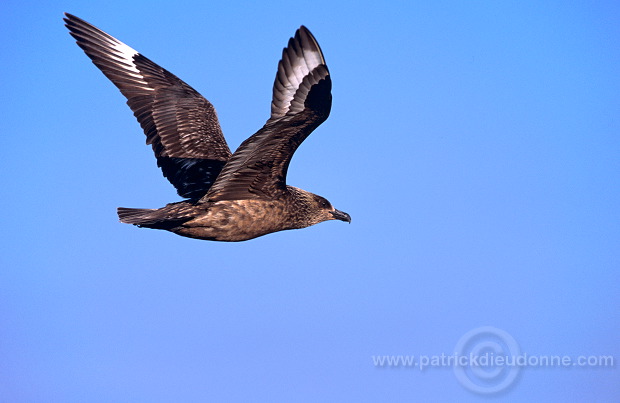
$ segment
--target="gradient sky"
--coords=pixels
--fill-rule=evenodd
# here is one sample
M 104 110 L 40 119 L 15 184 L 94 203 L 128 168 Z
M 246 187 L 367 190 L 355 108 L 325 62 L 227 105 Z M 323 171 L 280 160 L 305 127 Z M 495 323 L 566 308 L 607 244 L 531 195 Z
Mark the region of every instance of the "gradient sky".
M 616 401 L 620 395 L 620 137 L 620 6 L 617 2 L 535 1 L 247 2 L 7 1 L 0 4 L 2 137 L 0 293 L 0 402 L 341 402 Z M 215 243 L 119 224 L 114 210 L 119 206 L 156 208 L 180 199 L 159 171 L 145 137 L 120 93 L 92 64 L 63 27 L 62 12 L 73 13 L 113 35 L 185 80 L 214 104 L 232 150 L 263 125 L 269 115 L 271 88 L 282 49 L 301 23 L 309 27 L 321 45 L 332 75 L 334 104 L 330 118 L 300 147 L 290 166 L 288 183 L 322 195 L 352 216 L 352 223 L 328 222 L 307 229 L 277 233 L 243 243 Z M 378 368 L 372 356 L 453 354 L 461 337 L 483 325 L 506 331 L 528 355 L 612 355 L 617 362 L 613 368 L 523 368 L 509 388 L 488 397 L 461 385 L 451 368 Z

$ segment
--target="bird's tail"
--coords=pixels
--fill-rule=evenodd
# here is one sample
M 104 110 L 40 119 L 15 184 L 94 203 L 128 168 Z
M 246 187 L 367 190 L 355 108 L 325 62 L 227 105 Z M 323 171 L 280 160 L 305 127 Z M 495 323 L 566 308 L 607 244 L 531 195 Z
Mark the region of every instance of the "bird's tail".
M 119 207 L 117 211 L 120 222 L 140 226 L 144 226 L 155 223 L 161 220 L 160 214 L 157 214 L 157 209 L 149 209 L 129 208 Z
M 189 217 L 177 217 L 173 218 L 168 215 L 164 209 L 151 209 L 129 208 L 119 207 L 117 211 L 120 222 L 135 225 L 139 227 L 143 227 L 157 229 L 170 229 L 176 227 L 189 219 Z

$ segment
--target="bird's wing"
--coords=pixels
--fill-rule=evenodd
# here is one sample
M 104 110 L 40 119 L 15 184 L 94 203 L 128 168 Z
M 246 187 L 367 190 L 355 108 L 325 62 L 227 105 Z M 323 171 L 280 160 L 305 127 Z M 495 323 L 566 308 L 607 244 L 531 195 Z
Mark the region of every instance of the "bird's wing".
M 90 59 L 113 83 L 127 99 L 127 103 L 134 113 L 147 137 L 147 143 L 152 145 L 158 164 L 162 169 L 164 175 L 175 187 L 180 196 L 198 199 L 206 193 L 231 155 L 230 151 L 221 130 L 215 110 L 212 104 L 191 87 L 171 73 L 159 66 L 130 47 L 81 19 L 66 13 L 65 23 L 71 34 Z
M 231 158 L 210 190 L 200 201 L 207 201 L 264 198 L 273 198 L 285 189 L 287 171 L 291 158 L 298 147 L 329 115 L 331 108 L 331 79 L 321 50 L 316 40 L 307 28 L 301 26 L 289 41 L 280 60 L 273 90 L 273 97 L 271 107 L 271 117 L 259 131 L 243 142 Z

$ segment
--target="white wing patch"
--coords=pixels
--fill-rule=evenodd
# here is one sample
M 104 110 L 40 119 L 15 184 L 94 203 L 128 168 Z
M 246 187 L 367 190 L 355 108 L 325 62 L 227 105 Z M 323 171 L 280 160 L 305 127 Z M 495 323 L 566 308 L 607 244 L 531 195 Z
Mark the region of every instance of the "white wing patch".
M 140 53 L 135 50 L 129 46 L 117 40 L 110 44 L 112 45 L 111 47 L 116 53 L 112 56 L 120 63 L 125 64 L 126 68 L 132 72 L 135 77 L 139 78 L 143 78 L 139 71 L 136 67 L 133 60 L 134 56 L 138 55 Z

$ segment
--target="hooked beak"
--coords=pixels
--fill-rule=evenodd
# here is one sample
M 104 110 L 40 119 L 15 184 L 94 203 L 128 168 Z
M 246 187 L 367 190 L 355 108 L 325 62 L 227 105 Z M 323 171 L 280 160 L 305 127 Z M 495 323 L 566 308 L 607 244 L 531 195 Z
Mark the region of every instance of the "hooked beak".
M 335 219 L 351 223 L 351 219 L 350 215 L 344 212 L 334 209 L 334 211 L 330 211 L 334 218 Z

